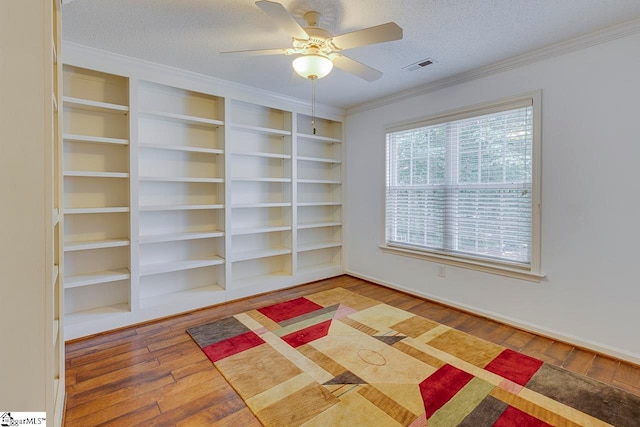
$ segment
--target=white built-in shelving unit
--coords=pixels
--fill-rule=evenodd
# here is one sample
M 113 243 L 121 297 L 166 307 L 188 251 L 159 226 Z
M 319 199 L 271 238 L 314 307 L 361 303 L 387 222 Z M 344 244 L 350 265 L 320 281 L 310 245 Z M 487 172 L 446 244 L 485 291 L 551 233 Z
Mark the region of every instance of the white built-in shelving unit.
M 342 274 L 342 126 L 339 117 L 315 118 L 317 133 L 313 134 L 307 109 L 252 97 L 217 95 L 215 88 L 196 81 L 105 64 L 82 60 L 82 55 L 64 67 L 65 89 L 64 168 L 59 175 L 64 182 L 66 338 L 73 338 L 244 297 Z
M 70 328 L 93 317 L 120 312 L 129 312 L 131 307 L 130 242 L 130 213 L 129 86 L 127 77 L 65 65 L 63 83 L 64 95 L 62 99 L 64 124 L 63 163 L 64 201 L 65 325 Z
M 314 118 L 312 127 L 312 118 L 299 113 L 297 128 L 297 218 L 296 226 L 297 232 L 297 265 L 299 274 L 321 271 L 342 270 L 342 127 L 340 122 L 318 118 Z
M 293 275 L 292 227 L 293 222 L 292 141 L 292 113 L 278 109 L 232 100 L 230 108 L 232 121 L 230 125 L 231 175 L 231 220 L 232 224 L 231 251 L 232 266 L 231 271 L 233 290 L 243 294 L 242 288 L 259 287 L 262 280 Z
M 225 284 L 225 174 L 224 99 L 215 96 L 143 81 L 139 83 L 138 146 L 139 250 L 139 294 L 141 311 L 162 312 L 163 307 L 179 307 L 182 311 L 222 301 Z

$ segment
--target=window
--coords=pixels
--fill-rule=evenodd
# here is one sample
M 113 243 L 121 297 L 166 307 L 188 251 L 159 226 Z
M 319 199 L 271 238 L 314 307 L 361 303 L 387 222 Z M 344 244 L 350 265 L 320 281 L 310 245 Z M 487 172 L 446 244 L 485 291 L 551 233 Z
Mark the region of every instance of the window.
M 403 249 L 415 253 L 422 253 L 458 263 L 489 267 L 504 271 L 523 271 L 537 274 L 539 266 L 539 227 L 538 142 L 536 97 L 530 95 L 524 98 L 512 99 L 411 124 L 388 129 L 386 137 L 386 247 Z

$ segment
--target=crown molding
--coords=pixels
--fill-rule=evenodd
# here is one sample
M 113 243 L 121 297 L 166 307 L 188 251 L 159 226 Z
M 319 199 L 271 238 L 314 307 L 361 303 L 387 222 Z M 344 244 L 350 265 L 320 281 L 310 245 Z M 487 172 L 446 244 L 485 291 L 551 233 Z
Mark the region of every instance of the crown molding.
M 196 86 L 199 90 L 213 95 L 235 99 L 281 109 L 289 109 L 311 115 L 311 103 L 298 98 L 290 97 L 281 94 L 203 74 L 116 53 L 68 41 L 63 41 L 62 46 L 63 63 L 71 65 L 89 68 L 98 68 L 102 71 L 117 74 L 125 74 L 129 77 L 153 81 L 158 83 L 179 86 L 190 83 Z M 346 110 L 325 104 L 316 104 L 318 115 L 326 115 L 330 118 L 343 118 Z
M 417 96 L 433 92 L 448 87 L 518 68 L 547 59 L 556 57 L 629 36 L 640 33 L 640 19 L 636 19 L 618 25 L 600 30 L 562 42 L 551 45 L 491 64 L 445 78 L 403 91 L 349 107 L 345 110 L 348 115 L 370 110 Z

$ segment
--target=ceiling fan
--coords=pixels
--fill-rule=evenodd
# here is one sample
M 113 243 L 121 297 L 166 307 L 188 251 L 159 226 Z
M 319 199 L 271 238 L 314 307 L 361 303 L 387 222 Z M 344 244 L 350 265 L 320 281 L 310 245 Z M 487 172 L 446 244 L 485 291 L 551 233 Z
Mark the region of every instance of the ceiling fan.
M 281 54 L 288 55 L 298 55 L 292 64 L 296 73 L 305 78 L 315 80 L 323 77 L 330 73 L 334 65 L 338 68 L 371 82 L 377 80 L 382 76 L 382 72 L 343 55 L 341 51 L 362 46 L 403 39 L 403 30 L 396 24 L 391 22 L 340 35 L 334 36 L 326 30 L 317 26 L 320 16 L 320 12 L 312 11 L 305 13 L 303 17 L 308 25 L 303 28 L 287 10 L 279 3 L 271 1 L 263 0 L 255 3 L 260 9 L 274 20 L 286 31 L 292 36 L 291 47 L 255 50 L 227 51 L 220 54 L 273 55 Z

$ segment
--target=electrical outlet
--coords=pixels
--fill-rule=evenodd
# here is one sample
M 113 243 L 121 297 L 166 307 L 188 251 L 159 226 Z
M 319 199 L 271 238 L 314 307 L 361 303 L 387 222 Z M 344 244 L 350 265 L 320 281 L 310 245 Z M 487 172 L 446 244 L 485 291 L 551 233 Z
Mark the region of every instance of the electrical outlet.
M 446 277 L 446 267 L 443 265 L 438 265 L 438 276 L 443 278 Z

